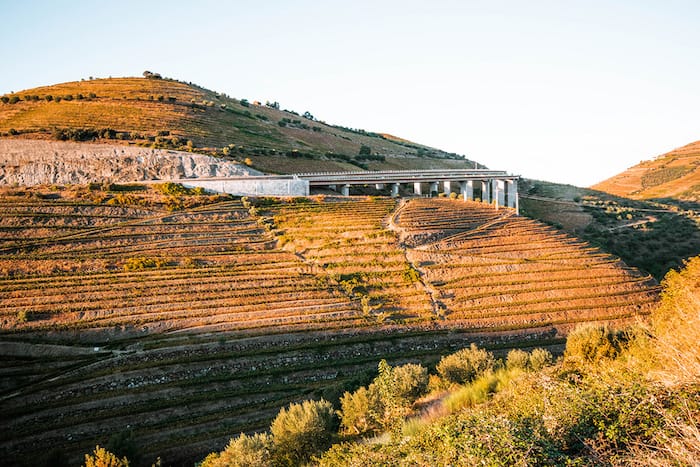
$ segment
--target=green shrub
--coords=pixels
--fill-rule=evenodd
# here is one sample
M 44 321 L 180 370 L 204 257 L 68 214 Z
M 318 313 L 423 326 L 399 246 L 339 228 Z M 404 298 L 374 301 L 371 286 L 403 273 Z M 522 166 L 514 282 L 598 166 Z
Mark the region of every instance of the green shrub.
M 478 347 L 472 343 L 469 348 L 463 349 L 453 354 L 443 357 L 438 364 L 436 368 L 440 376 L 447 381 L 458 384 L 463 384 L 471 381 L 481 374 L 488 370 L 493 369 L 495 365 L 495 359 L 492 353 Z
M 213 453 L 206 457 L 199 467 L 260 467 L 269 466 L 271 462 L 272 438 L 265 433 L 250 436 L 243 434 L 231 439 L 226 448 L 221 453 Z
M 167 265 L 167 261 L 163 258 L 141 257 L 133 257 L 126 260 L 124 264 L 124 268 L 126 271 L 141 270 L 149 268 L 158 268 L 163 267 Z
M 551 365 L 553 362 L 553 358 L 551 353 L 545 349 L 540 348 L 536 348 L 531 351 L 529 358 L 529 366 L 530 370 L 535 371 L 539 371 L 545 367 Z
M 576 328 L 568 335 L 566 344 L 565 355 L 565 360 L 576 362 L 595 362 L 605 359 L 613 359 L 619 354 L 622 344 L 622 333 L 614 331 L 606 326 L 591 324 L 585 324 Z
M 375 417 L 379 410 L 380 405 L 376 391 L 370 391 L 364 386 L 352 393 L 347 392 L 340 398 L 341 409 L 339 413 L 341 420 L 341 428 L 344 433 L 357 435 L 369 432 L 375 432 L 380 428 Z
M 426 368 L 418 364 L 413 364 L 409 363 L 404 365 L 392 368 L 394 389 L 396 396 L 403 404 L 407 405 L 411 404 L 426 393 L 429 379 Z
M 301 404 L 293 403 L 281 410 L 270 426 L 273 439 L 273 456 L 279 465 L 299 465 L 307 461 L 312 456 L 318 454 L 329 447 L 336 427 L 336 416 L 331 404 L 324 400 L 318 401 L 305 401 Z
M 506 366 L 508 369 L 512 369 L 516 368 L 524 370 L 528 368 L 529 362 L 529 354 L 521 349 L 512 349 L 507 355 L 506 362 Z

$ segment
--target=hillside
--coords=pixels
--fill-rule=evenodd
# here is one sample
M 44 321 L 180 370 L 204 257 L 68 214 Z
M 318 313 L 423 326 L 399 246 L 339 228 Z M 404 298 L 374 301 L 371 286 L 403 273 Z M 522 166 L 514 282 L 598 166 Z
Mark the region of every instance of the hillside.
M 636 199 L 657 199 L 674 198 L 678 200 L 700 202 L 700 140 L 662 155 L 650 161 L 644 161 L 613 177 L 595 185 L 590 188 L 616 195 Z
M 157 148 L 200 152 L 241 161 L 248 159 L 253 166 L 265 172 L 333 171 L 363 168 L 406 169 L 418 168 L 473 167 L 474 163 L 460 156 L 410 142 L 398 137 L 326 124 L 305 111 L 303 116 L 297 112 L 281 109 L 277 102 L 263 104 L 245 99 L 237 99 L 188 83 L 155 77 L 149 78 L 123 78 L 93 79 L 36 88 L 2 96 L 0 100 L 0 137 L 15 139 L 51 139 L 139 145 Z
M 144 465 L 161 455 L 166 465 L 189 465 L 209 452 L 222 449 L 233 434 L 265 428 L 281 407 L 293 401 L 321 397 L 337 402 L 340 395 L 372 380 L 379 355 L 396 364 L 412 361 L 432 364 L 445 354 L 473 343 L 494 350 L 543 346 L 560 353 L 564 336 L 578 323 L 591 321 L 621 325 L 649 313 L 657 301 L 658 288 L 652 279 L 584 243 L 543 224 L 479 204 L 446 199 L 420 199 L 402 203 L 386 198 L 259 200 L 255 202 L 183 192 L 175 185 L 148 189 L 137 186 L 5 189 L 0 200 L 0 301 L 2 308 L 0 337 L 3 359 L 0 376 L 0 453 L 11 465 L 36 464 L 36 456 L 63 455 L 75 463 L 87 452 L 125 430 L 138 439 Z M 36 452 L 37 443 L 61 447 L 62 453 Z
M 700 254 L 700 217 L 694 203 L 671 199 L 659 200 L 639 200 L 622 197 L 596 190 L 540 181 L 520 179 L 520 198 L 521 214 L 555 226 L 595 245 L 607 252 L 620 257 L 628 264 L 648 272 L 660 281 L 670 269 L 681 269 L 684 261 Z

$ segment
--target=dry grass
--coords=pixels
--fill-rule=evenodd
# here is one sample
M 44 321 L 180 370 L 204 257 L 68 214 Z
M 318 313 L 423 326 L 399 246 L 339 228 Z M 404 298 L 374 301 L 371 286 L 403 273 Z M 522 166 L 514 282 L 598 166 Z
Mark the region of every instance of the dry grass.
M 370 146 L 373 152 L 387 156 L 389 162 L 384 168 L 411 168 L 415 166 L 466 167 L 466 162 L 445 159 L 446 153 L 402 140 L 384 138 L 379 135 L 350 131 L 301 117 L 290 112 L 251 104 L 242 106 L 241 101 L 194 85 L 178 81 L 138 78 L 109 78 L 59 84 L 22 91 L 6 97 L 20 97 L 19 103 L 0 103 L 0 132 L 5 136 L 24 138 L 50 138 L 54 129 L 111 129 L 125 135 L 125 139 L 111 141 L 150 143 L 162 132 L 193 142 L 197 151 L 221 153 L 226 146 L 230 157 L 250 158 L 255 167 L 274 172 L 358 170 L 359 165 L 325 157 L 329 153 L 355 157 L 362 146 Z M 311 158 L 284 157 L 288 151 L 297 151 Z M 296 123 L 280 126 L 279 122 L 285 119 Z M 415 157 L 419 148 L 429 156 Z

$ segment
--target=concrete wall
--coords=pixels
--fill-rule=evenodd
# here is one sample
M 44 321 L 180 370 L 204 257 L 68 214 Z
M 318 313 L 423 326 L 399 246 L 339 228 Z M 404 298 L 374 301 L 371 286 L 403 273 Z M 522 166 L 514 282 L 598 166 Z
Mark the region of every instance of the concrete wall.
M 244 179 L 213 180 L 201 179 L 184 179 L 175 181 L 187 187 L 201 187 L 209 191 L 224 193 L 241 196 L 309 196 L 309 182 L 305 180 L 288 178 L 249 177 Z

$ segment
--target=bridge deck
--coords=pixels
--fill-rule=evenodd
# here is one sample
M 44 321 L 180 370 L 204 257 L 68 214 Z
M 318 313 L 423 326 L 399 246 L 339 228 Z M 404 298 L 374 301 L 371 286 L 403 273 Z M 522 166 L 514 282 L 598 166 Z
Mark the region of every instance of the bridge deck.
M 456 181 L 477 180 L 483 180 L 493 178 L 498 178 L 504 180 L 515 180 L 520 176 L 509 175 L 504 171 L 481 169 L 457 169 L 443 170 L 413 170 L 391 171 L 370 171 L 319 173 L 303 173 L 294 175 L 301 179 L 309 181 L 310 186 L 319 186 L 339 184 L 355 185 L 360 184 L 411 183 L 418 182 Z

